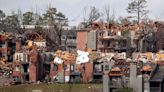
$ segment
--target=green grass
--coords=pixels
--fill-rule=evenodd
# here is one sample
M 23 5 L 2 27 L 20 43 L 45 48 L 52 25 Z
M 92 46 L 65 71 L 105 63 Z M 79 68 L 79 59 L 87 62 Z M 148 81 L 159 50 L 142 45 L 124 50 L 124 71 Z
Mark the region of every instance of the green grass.
M 119 89 L 115 92 L 130 92 L 134 91 L 130 88 L 122 88 L 120 89 Z
M 102 90 L 102 85 L 100 84 L 47 84 L 49 85 L 45 84 L 31 84 L 29 85 L 19 85 L 7 87 L 0 87 L 0 92 L 32 92 L 32 90 L 42 90 L 42 92 L 90 92 L 92 91 L 87 91 L 93 88 L 95 89 Z M 91 87 L 90 89 L 88 88 Z M 96 91 L 99 92 L 101 91 Z

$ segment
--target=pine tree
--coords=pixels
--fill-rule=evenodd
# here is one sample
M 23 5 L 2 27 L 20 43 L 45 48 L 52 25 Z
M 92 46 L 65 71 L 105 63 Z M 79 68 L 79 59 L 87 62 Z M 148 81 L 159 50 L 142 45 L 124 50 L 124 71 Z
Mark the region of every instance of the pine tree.
M 147 4 L 146 6 L 147 1 L 145 0 L 132 0 L 129 4 L 127 10 L 128 13 L 130 14 L 134 14 L 136 15 L 130 17 L 136 17 L 137 19 L 138 24 L 139 24 L 141 19 L 145 17 L 147 16 L 145 15 L 147 15 L 149 11 L 147 9 L 146 11 Z

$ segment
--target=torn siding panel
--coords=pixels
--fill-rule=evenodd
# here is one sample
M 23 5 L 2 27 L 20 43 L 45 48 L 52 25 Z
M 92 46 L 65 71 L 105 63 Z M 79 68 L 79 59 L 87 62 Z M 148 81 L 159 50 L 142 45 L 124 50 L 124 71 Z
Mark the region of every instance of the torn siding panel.
M 90 31 L 88 34 L 87 47 L 88 48 L 90 48 L 94 50 L 97 50 L 97 32 L 95 31 Z

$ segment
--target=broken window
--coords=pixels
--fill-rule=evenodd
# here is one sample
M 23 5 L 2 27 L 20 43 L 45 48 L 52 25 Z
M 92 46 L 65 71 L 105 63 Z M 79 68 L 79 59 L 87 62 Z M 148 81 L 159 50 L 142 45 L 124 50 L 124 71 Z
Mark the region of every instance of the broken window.
M 107 42 L 107 47 L 110 47 L 110 42 Z
M 150 85 L 150 87 L 159 87 L 160 85 L 160 83 L 158 82 L 151 82 Z
M 51 54 L 45 54 L 45 56 L 44 60 L 48 62 L 55 60 L 54 59 L 53 55 Z
M 13 60 L 13 54 L 9 55 L 8 56 L 8 62 L 12 62 Z
M 76 39 L 76 37 L 73 37 L 73 39 Z
M 71 72 L 75 72 L 76 68 L 74 64 L 73 64 L 71 65 L 70 66 L 70 70 Z
M 0 57 L 2 57 L 2 52 L 0 52 Z
M 109 37 L 111 33 L 109 32 L 111 31 L 108 31 L 108 35 Z
M 52 70 L 57 71 L 58 69 L 58 65 L 56 64 L 54 64 L 54 69 Z
M 105 65 L 105 71 L 109 71 L 109 65 Z
M 0 46 L 1 48 L 5 47 L 5 42 L 0 42 Z
M 50 64 L 44 64 L 44 68 L 46 73 L 49 73 L 50 71 Z
M 110 47 L 110 42 L 108 41 L 104 42 L 103 41 L 104 47 Z
M 24 73 L 28 73 L 29 72 L 28 69 L 29 71 L 29 66 L 30 65 L 26 64 L 24 66 L 23 64 Z
M 61 39 L 64 40 L 66 39 L 66 36 L 64 35 L 62 35 Z
M 17 54 L 16 56 L 16 60 L 18 60 L 19 56 Z
M 95 74 L 96 73 L 100 73 L 104 70 L 103 69 L 102 67 L 103 67 L 101 63 L 95 62 L 94 61 L 94 66 L 93 66 Z

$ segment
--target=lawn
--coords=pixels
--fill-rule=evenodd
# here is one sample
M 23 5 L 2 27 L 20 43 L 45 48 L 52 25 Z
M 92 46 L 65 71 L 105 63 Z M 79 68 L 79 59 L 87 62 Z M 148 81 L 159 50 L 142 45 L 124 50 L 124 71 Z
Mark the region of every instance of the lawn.
M 0 92 L 32 92 L 32 90 L 42 90 L 42 92 L 102 92 L 102 84 L 31 84 L 29 85 L 19 85 L 7 87 L 0 87 Z

